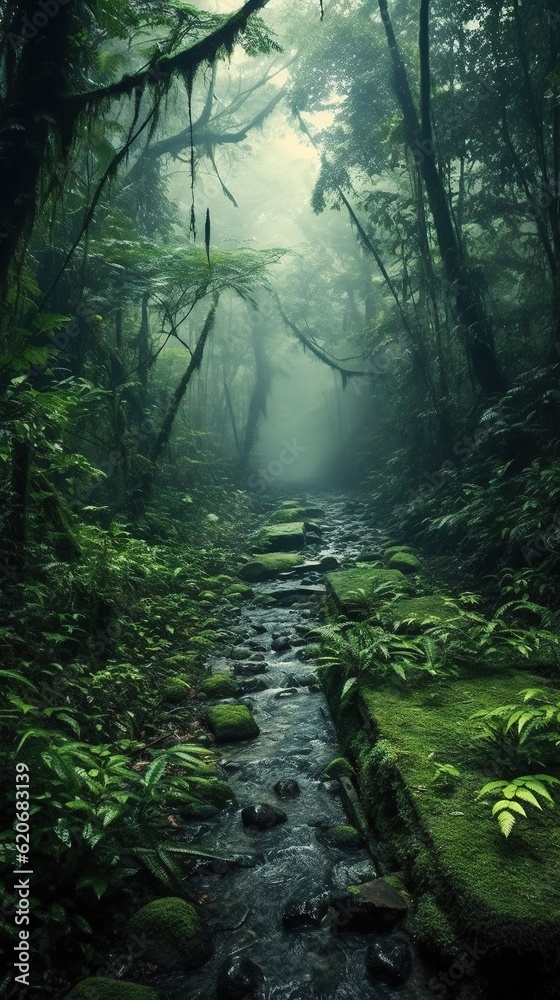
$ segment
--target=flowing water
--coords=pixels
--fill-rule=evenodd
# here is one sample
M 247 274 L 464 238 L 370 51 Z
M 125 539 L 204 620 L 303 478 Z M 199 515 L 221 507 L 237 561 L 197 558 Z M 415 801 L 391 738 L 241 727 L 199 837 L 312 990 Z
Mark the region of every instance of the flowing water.
M 254 585 L 255 595 L 273 595 L 277 604 L 263 608 L 254 600 L 246 601 L 236 621 L 234 641 L 265 653 L 267 670 L 260 675 L 267 689 L 243 697 L 251 706 L 261 731 L 258 739 L 221 746 L 222 763 L 240 805 L 191 830 L 196 842 L 247 857 L 246 867 L 205 862 L 190 880 L 191 891 L 204 901 L 204 911 L 216 928 L 214 957 L 195 974 L 171 977 L 164 986 L 171 1000 L 214 998 L 219 967 L 231 955 L 242 955 L 259 964 L 266 976 L 266 1000 L 360 1000 L 398 996 L 405 1000 L 430 996 L 416 956 L 408 983 L 397 990 L 371 980 L 365 968 L 365 949 L 372 935 L 344 932 L 328 918 L 321 927 L 283 930 L 282 915 L 287 901 L 341 892 L 349 885 L 376 877 L 373 858 L 365 849 L 340 849 L 323 845 L 316 835 L 321 826 L 348 823 L 336 784 L 320 780 L 325 766 L 339 754 L 336 734 L 324 695 L 305 686 L 317 665 L 305 657 L 303 634 L 319 622 L 319 601 L 324 580 L 318 572 L 299 571 L 271 584 Z M 316 558 L 335 555 L 343 565 L 352 564 L 361 548 L 377 548 L 376 532 L 363 505 L 323 496 L 315 501 L 326 512 L 322 522 L 324 544 Z M 259 833 L 242 827 L 240 808 L 262 802 L 279 805 L 287 814 L 288 821 Z M 302 791 L 298 798 L 278 800 L 272 786 L 282 778 L 296 779 Z M 274 652 L 280 634 L 290 637 L 290 648 Z M 232 664 L 216 657 L 210 663 L 217 672 Z

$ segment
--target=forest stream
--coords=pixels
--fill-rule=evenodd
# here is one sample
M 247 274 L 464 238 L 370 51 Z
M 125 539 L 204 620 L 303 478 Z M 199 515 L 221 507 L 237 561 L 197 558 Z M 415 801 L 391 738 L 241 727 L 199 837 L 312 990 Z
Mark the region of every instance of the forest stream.
M 321 829 L 355 822 L 347 817 L 341 800 L 339 782 L 320 780 L 329 762 L 339 756 L 336 734 L 324 694 L 312 682 L 317 664 L 305 655 L 306 636 L 320 620 L 320 601 L 325 589 L 318 561 L 331 559 L 331 567 L 353 565 L 360 550 L 376 548 L 378 531 L 362 504 L 333 493 L 319 496 L 323 542 L 311 561 L 271 583 L 255 584 L 255 598 L 244 602 L 232 634 L 231 658 L 211 657 L 207 666 L 216 674 L 232 668 L 243 678 L 252 675 L 242 701 L 250 705 L 261 732 L 257 739 L 221 746 L 222 763 L 239 805 L 186 832 L 185 838 L 242 859 L 242 866 L 201 860 L 189 883 L 193 894 L 204 900 L 203 911 L 215 926 L 215 955 L 200 970 L 187 976 L 155 977 L 168 1000 L 184 1000 L 186 986 L 191 1000 L 214 997 L 220 969 L 232 959 L 247 958 L 262 970 L 267 984 L 263 992 L 223 993 L 223 997 L 242 995 L 290 1000 L 374 1000 L 398 995 L 381 980 L 409 981 L 397 994 L 405 1000 L 431 996 L 409 938 L 396 927 L 381 934 L 344 932 L 349 919 L 342 900 L 348 886 L 376 879 L 375 839 L 345 848 L 326 845 L 321 839 Z M 288 819 L 263 830 L 241 824 L 241 808 L 266 802 L 284 811 Z M 366 951 L 373 940 L 378 978 L 366 974 Z M 297 783 L 298 794 L 288 785 L 286 798 L 273 790 L 277 783 Z M 258 602 L 263 595 L 274 598 L 274 606 L 262 608 Z M 261 663 L 236 658 L 261 653 Z M 340 896 L 340 906 L 328 905 Z

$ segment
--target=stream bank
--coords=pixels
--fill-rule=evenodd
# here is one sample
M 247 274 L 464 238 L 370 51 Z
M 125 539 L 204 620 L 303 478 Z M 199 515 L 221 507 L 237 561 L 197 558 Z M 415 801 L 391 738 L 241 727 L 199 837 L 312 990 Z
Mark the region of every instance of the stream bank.
M 475 897 L 461 923 L 465 894 L 434 840 L 434 824 L 420 809 L 402 763 L 412 752 L 398 740 L 413 733 L 415 719 L 441 707 L 441 692 L 430 706 L 425 689 L 415 705 L 398 688 L 387 694 L 361 685 L 358 699 L 342 699 L 345 676 L 338 664 L 322 665 L 319 672 L 336 725 L 336 730 L 316 676 L 317 628 L 325 606 L 331 622 L 341 610 L 358 622 L 371 611 L 372 574 L 403 573 L 403 600 L 412 601 L 419 586 L 410 583 L 418 569 L 415 553 L 389 552 L 391 540 L 383 537 L 364 504 L 324 495 L 315 507 L 302 499 L 297 507 L 280 506 L 254 541 L 258 554 L 247 558 L 241 577 L 252 580 L 240 606 L 231 610 L 230 644 L 207 661 L 210 675 L 200 689 L 209 702 L 204 712 L 236 803 L 229 808 L 194 816 L 181 833 L 185 845 L 203 844 L 206 851 L 189 877 L 189 890 L 214 946 L 209 950 L 203 937 L 197 960 L 187 969 L 170 968 L 156 956 L 141 955 L 135 972 L 164 1000 L 259 998 L 330 1000 L 454 995 L 464 1000 L 493 996 L 508 967 L 519 974 L 512 952 L 523 943 L 501 919 L 492 938 L 492 917 Z M 463 855 L 480 853 L 477 828 L 468 828 L 469 818 L 444 795 L 443 827 L 462 827 Z M 531 996 L 555 996 L 534 990 L 536 954 L 529 947 L 524 956 Z M 498 878 L 501 841 L 497 838 L 488 865 Z M 431 758 L 433 733 L 423 733 L 422 756 Z M 357 797 L 354 782 L 360 791 L 367 818 Z M 522 915 L 529 907 L 516 897 Z M 397 556 L 400 566 L 384 567 Z

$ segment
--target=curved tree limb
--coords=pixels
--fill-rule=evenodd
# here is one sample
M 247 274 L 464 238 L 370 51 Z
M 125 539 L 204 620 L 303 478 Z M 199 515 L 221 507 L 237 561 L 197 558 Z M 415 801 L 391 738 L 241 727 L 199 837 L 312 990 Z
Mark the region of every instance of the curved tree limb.
M 118 81 L 96 90 L 73 95 L 66 95 L 66 103 L 77 113 L 103 102 L 124 95 L 130 95 L 137 91 L 143 91 L 147 86 L 168 81 L 175 74 L 192 77 L 203 63 L 213 63 L 220 51 L 231 52 L 237 38 L 244 30 L 251 15 L 262 9 L 269 0 L 247 0 L 243 7 L 235 13 L 219 28 L 189 48 L 171 56 L 165 55 L 153 60 L 146 69 L 123 77 Z

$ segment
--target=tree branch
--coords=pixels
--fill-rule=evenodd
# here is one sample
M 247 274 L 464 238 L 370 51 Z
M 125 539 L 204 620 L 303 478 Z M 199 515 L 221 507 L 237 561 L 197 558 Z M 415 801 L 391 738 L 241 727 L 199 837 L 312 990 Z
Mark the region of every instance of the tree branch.
M 221 49 L 230 54 L 239 34 L 243 32 L 251 15 L 260 10 L 267 4 L 268 0 L 247 0 L 243 7 L 230 17 L 221 27 L 187 49 L 172 56 L 162 56 L 154 60 L 146 69 L 130 75 L 125 75 L 121 80 L 96 90 L 74 95 L 66 95 L 66 103 L 77 113 L 105 101 L 124 95 L 129 95 L 137 91 L 143 91 L 147 86 L 168 81 L 173 75 L 178 74 L 193 77 L 200 66 L 204 63 L 213 63 Z

